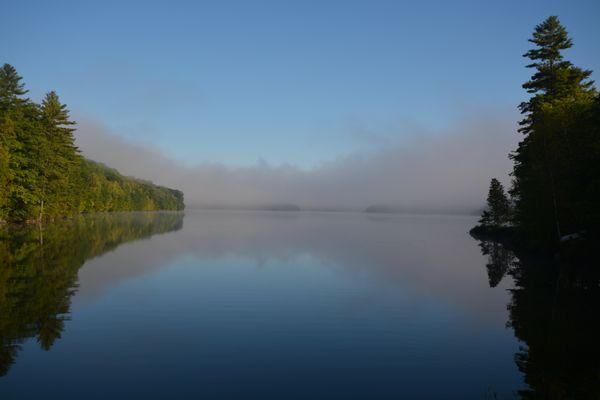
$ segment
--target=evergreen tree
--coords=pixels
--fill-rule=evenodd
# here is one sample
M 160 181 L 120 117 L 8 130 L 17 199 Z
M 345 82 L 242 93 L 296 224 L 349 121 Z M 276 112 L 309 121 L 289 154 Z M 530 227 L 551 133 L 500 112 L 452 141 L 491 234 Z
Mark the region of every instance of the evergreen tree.
M 21 81 L 22 79 L 17 73 L 14 67 L 8 64 L 4 64 L 0 69 L 0 220 L 5 219 L 8 211 L 9 191 L 9 186 L 12 178 L 11 163 L 11 154 L 18 145 L 16 138 L 15 131 L 14 115 L 13 107 L 16 105 L 27 101 L 21 97 L 27 93 Z
M 4 109 L 11 105 L 20 104 L 29 100 L 23 97 L 28 91 L 24 89 L 24 84 L 21 83 L 22 77 L 18 75 L 16 70 L 11 64 L 4 64 L 0 69 L 0 107 L 4 108 Z
M 74 123 L 70 118 L 68 110 L 55 92 L 49 92 L 39 106 L 25 97 L 27 91 L 13 66 L 6 64 L 0 69 L 0 221 L 32 221 L 84 212 L 151 210 L 180 210 L 184 208 L 183 196 L 181 192 L 123 176 L 116 171 L 81 157 L 74 143 Z M 50 344 L 53 322 L 50 321 L 42 342 Z
M 40 210 L 39 219 L 43 217 L 45 204 L 50 200 L 49 206 L 53 208 L 53 214 L 63 214 L 71 212 L 73 208 L 73 200 L 70 194 L 72 189 L 73 170 L 76 166 L 78 161 L 78 150 L 74 144 L 73 127 L 74 123 L 69 119 L 69 112 L 65 105 L 61 103 L 57 94 L 52 90 L 44 98 L 41 107 L 41 121 L 44 130 L 42 140 L 37 151 L 40 176 Z
M 15 68 L 8 64 L 4 64 L 0 71 L 0 164 L 4 167 L 0 174 L 0 219 L 13 218 L 23 218 L 30 213 L 32 206 L 35 202 L 36 175 L 32 156 L 39 134 L 38 112 L 37 106 L 24 97 L 27 92 Z
M 510 203 L 507 197 L 502 184 L 497 179 L 493 178 L 491 179 L 487 200 L 487 208 L 483 212 L 480 220 L 480 224 L 487 227 L 501 227 L 509 221 L 510 209 Z
M 554 15 L 537 25 L 530 42 L 537 46 L 523 55 L 533 62 L 526 67 L 535 69 L 533 76 L 523 86 L 532 97 L 518 107 L 524 116 L 519 130 L 525 136 L 511 156 L 514 162 L 514 183 L 511 193 L 515 201 L 515 222 L 525 235 L 544 243 L 554 242 L 567 230 L 573 230 L 581 218 L 570 192 L 575 189 L 572 184 L 577 173 L 582 150 L 573 123 L 580 120 L 579 113 L 593 102 L 596 93 L 590 78 L 591 71 L 576 67 L 569 61 L 565 60 L 562 52 L 573 45 L 566 30 Z
M 551 16 L 535 27 L 533 38 L 528 41 L 538 46 L 526 52 L 523 56 L 533 61 L 527 68 L 535 68 L 535 72 L 529 81 L 523 84 L 523 88 L 535 96 L 528 101 L 521 104 L 520 109 L 530 117 L 534 116 L 536 109 L 544 100 L 567 97 L 585 91 L 592 91 L 593 81 L 588 80 L 592 72 L 576 67 L 569 61 L 565 60 L 562 51 L 571 48 L 573 43 L 564 27 L 556 16 Z M 531 128 L 532 121 L 526 118 L 521 123 L 524 130 Z

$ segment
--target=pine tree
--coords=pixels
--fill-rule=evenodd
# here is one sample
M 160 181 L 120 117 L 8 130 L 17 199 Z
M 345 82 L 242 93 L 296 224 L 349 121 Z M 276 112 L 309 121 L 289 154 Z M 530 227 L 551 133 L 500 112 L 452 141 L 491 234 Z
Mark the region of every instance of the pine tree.
M 490 183 L 490 185 L 487 200 L 487 208 L 483 211 L 482 216 L 479 222 L 482 226 L 498 228 L 504 225 L 509 221 L 510 211 L 510 203 L 507 197 L 502 184 L 497 179 L 493 178 Z
M 515 219 L 517 224 L 526 235 L 542 242 L 556 241 L 561 235 L 566 226 L 574 226 L 575 214 L 569 193 L 571 189 L 569 181 L 572 179 L 580 149 L 574 145 L 576 140 L 568 128 L 569 115 L 583 108 L 583 104 L 592 102 L 595 95 L 593 83 L 589 78 L 592 72 L 574 66 L 570 61 L 564 60 L 562 52 L 572 46 L 572 41 L 556 16 L 551 16 L 535 27 L 533 38 L 528 40 L 536 46 L 523 55 L 533 62 L 526 67 L 535 69 L 533 76 L 522 87 L 533 95 L 528 101 L 520 104 L 519 109 L 524 115 L 519 131 L 525 135 L 517 149 L 511 156 L 514 162 L 512 195 L 515 201 Z
M 523 56 L 533 61 L 527 68 L 535 68 L 536 71 L 529 81 L 523 84 L 523 88 L 528 92 L 536 95 L 530 101 L 522 103 L 520 107 L 522 112 L 527 113 L 535 112 L 540 103 L 539 100 L 566 97 L 581 91 L 588 91 L 592 90 L 593 81 L 587 80 L 593 72 L 576 67 L 569 61 L 563 59 L 562 51 L 571 48 L 573 44 L 572 39 L 569 38 L 568 33 L 556 16 L 551 16 L 535 27 L 533 38 L 528 40 L 538 47 L 526 52 Z M 522 124 L 526 129 L 528 124 L 525 120 Z
M 39 219 L 43 218 L 45 212 L 44 208 L 49 206 L 55 215 L 67 213 L 75 207 L 70 195 L 72 187 L 70 187 L 73 175 L 72 171 L 78 161 L 78 150 L 75 145 L 73 133 L 75 129 L 71 127 L 76 124 L 69 117 L 69 112 L 65 105 L 61 103 L 57 94 L 52 90 L 43 99 L 40 110 L 43 134 L 37 150 L 37 158 L 40 176 L 40 204 Z M 51 204 L 47 204 L 50 199 Z
M 11 150 L 15 148 L 17 144 L 14 129 L 14 124 L 10 117 L 10 109 L 22 99 L 20 97 L 27 93 L 21 81 L 22 78 L 18 75 L 14 67 L 8 64 L 4 64 L 0 69 L 0 221 L 7 218 L 8 211 L 9 187 L 12 176 L 10 158 Z
M 29 92 L 24 88 L 24 84 L 21 83 L 22 77 L 18 75 L 16 70 L 11 64 L 4 64 L 0 69 L 0 107 L 4 109 L 11 105 L 20 104 L 28 101 L 28 99 L 22 97 Z
M 35 202 L 33 192 L 35 185 L 35 175 L 30 167 L 31 161 L 31 149 L 38 131 L 37 124 L 37 107 L 25 97 L 27 91 L 14 67 L 5 63 L 0 69 L 0 220 L 25 217 L 31 205 Z
M 44 219 L 84 212 L 121 211 L 180 210 L 184 208 L 183 193 L 123 176 L 116 171 L 82 157 L 74 143 L 74 122 L 70 119 L 69 111 L 55 92 L 49 92 L 39 105 L 25 97 L 27 91 L 21 82 L 21 78 L 12 66 L 5 64 L 0 70 L 0 221 L 40 221 Z M 52 337 L 52 329 L 48 329 L 43 341 Z

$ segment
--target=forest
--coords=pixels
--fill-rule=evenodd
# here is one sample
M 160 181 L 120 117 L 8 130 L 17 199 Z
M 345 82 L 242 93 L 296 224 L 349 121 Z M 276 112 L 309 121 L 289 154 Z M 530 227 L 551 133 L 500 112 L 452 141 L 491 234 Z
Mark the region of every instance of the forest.
M 180 210 L 184 208 L 183 192 L 155 185 L 149 182 L 123 176 L 117 171 L 83 157 L 75 144 L 74 135 L 76 123 L 71 120 L 69 111 L 54 91 L 47 93 L 40 105 L 29 99 L 21 77 L 13 66 L 5 63 L 0 69 L 0 221 L 16 222 L 39 221 L 84 213 L 118 211 Z
M 472 233 L 508 233 L 519 242 L 538 248 L 556 248 L 559 243 L 574 240 L 595 243 L 600 236 L 600 97 L 591 78 L 592 71 L 577 67 L 564 58 L 564 51 L 572 47 L 573 43 L 566 29 L 556 16 L 551 16 L 534 28 L 533 36 L 529 41 L 535 46 L 523 55 L 530 61 L 527 67 L 533 69 L 533 76 L 521 86 L 531 95 L 529 99 L 518 106 L 524 118 L 520 122 L 519 132 L 522 136 L 517 148 L 509 156 L 513 161 L 512 183 L 507 194 L 499 181 L 493 178 L 489 190 L 487 208 L 483 214 L 479 225 Z

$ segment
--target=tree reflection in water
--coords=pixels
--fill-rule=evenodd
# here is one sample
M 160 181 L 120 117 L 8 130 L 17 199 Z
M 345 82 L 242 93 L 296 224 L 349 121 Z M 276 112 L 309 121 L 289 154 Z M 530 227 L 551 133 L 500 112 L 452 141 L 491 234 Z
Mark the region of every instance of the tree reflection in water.
M 551 260 L 523 255 L 517 256 L 503 245 L 484 241 L 479 244 L 483 254 L 488 256 L 487 266 L 490 286 L 495 287 L 507 273 L 514 279 L 514 288 L 510 290 L 510 301 L 507 307 L 509 312 L 507 326 L 511 327 L 523 345 L 515 356 L 515 362 L 528 387 L 518 392 L 521 399 L 600 399 L 600 284 L 598 264 L 593 261 L 593 257 L 570 256 Z
M 488 241 L 481 241 L 479 244 L 483 255 L 487 255 L 488 259 L 486 266 L 488 274 L 489 284 L 492 288 L 497 286 L 511 269 L 514 265 L 516 258 L 513 252 L 500 243 Z
M 71 296 L 77 291 L 77 272 L 88 259 L 99 256 L 114 249 L 123 243 L 149 237 L 153 235 L 178 230 L 183 226 L 183 213 L 124 213 L 91 215 L 47 224 L 41 229 L 35 226 L 0 226 L 0 376 L 7 374 L 25 340 L 35 337 L 43 350 L 49 350 L 62 333 L 65 323 L 69 318 Z

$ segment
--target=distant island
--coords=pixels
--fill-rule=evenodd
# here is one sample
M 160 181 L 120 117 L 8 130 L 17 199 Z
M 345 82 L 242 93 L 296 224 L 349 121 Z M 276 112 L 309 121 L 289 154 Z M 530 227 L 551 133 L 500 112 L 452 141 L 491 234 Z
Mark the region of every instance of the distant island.
M 272 204 L 246 205 L 234 205 L 230 204 L 226 205 L 222 204 L 204 205 L 191 205 L 192 208 L 208 210 L 233 210 L 260 211 L 291 211 L 295 212 L 302 211 L 301 207 L 295 204 L 281 203 L 276 203 Z
M 292 204 L 271 204 L 273 205 L 268 205 L 260 207 L 259 209 L 269 211 L 301 211 L 301 209 L 298 205 Z
M 27 92 L 15 68 L 7 63 L 0 68 L 0 222 L 40 222 L 49 219 L 84 213 L 118 211 L 182 210 L 184 206 L 183 193 L 177 190 L 161 187 L 145 181 L 123 176 L 118 171 L 84 158 L 74 144 L 74 123 L 70 118 L 68 109 L 61 103 L 57 94 L 52 91 L 45 96 L 41 104 L 37 104 L 26 97 Z
M 454 215 L 477 215 L 480 210 L 473 210 L 475 209 L 457 207 L 444 209 L 427 207 L 410 207 L 396 206 L 379 204 L 377 205 L 372 205 L 365 208 L 363 212 L 368 213 L 397 214 L 431 214 Z

